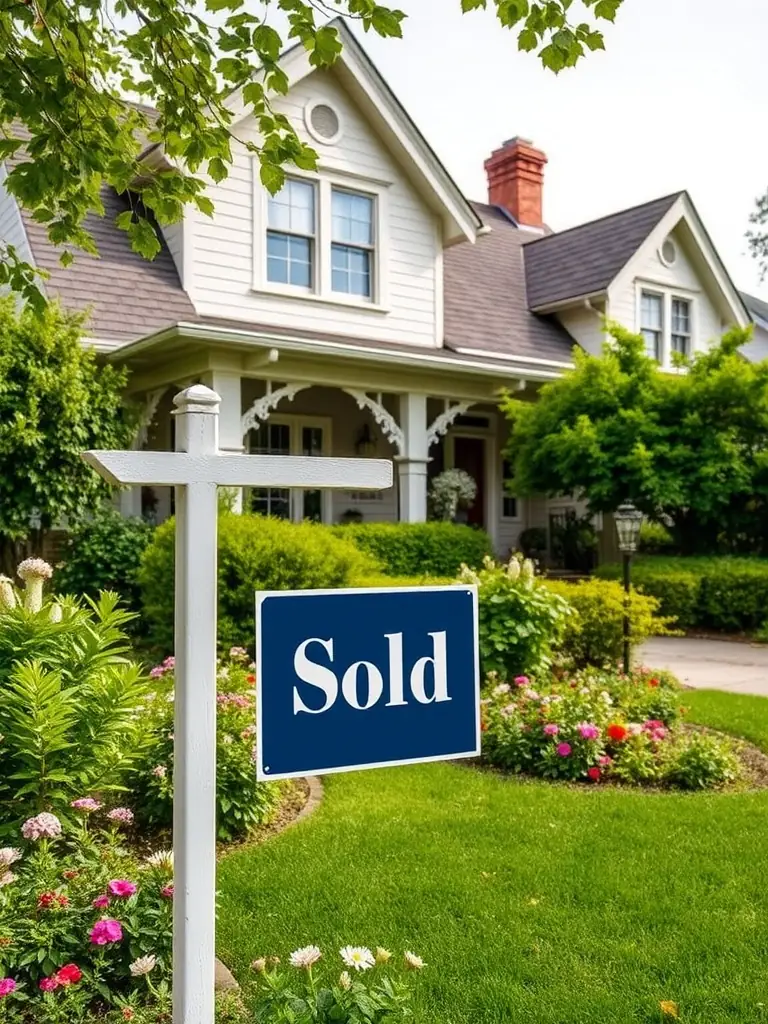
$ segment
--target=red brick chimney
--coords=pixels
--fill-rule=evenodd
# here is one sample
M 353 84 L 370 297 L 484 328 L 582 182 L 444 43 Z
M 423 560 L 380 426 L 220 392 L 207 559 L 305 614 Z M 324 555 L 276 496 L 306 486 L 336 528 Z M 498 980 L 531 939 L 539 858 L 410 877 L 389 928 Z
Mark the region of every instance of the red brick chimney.
M 518 224 L 539 228 L 543 226 L 542 209 L 544 166 L 547 162 L 547 157 L 542 151 L 535 148 L 530 141 L 516 136 L 505 143 L 486 160 L 484 166 L 487 174 L 489 204 L 503 207 L 509 212 Z

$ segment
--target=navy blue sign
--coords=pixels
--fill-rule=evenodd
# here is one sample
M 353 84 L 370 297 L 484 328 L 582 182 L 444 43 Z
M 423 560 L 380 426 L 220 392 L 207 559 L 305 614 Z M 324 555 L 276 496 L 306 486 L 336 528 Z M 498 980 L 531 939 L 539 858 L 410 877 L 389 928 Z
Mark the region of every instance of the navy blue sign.
M 460 586 L 258 593 L 256 597 L 257 769 L 258 779 L 271 779 L 471 756 L 480 753 L 479 686 L 476 588 L 466 585 Z

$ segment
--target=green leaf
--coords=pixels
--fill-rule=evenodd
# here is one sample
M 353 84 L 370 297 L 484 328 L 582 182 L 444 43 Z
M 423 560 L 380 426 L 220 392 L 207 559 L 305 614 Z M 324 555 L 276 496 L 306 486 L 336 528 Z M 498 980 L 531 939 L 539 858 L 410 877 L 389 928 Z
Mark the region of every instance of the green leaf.
M 260 170 L 260 178 L 261 182 L 272 195 L 276 195 L 282 188 L 285 182 L 285 173 L 281 167 L 271 163 L 262 163 Z
M 487 0 L 461 0 L 461 7 L 463 14 L 473 10 L 481 8 L 481 9 L 485 9 L 487 5 Z

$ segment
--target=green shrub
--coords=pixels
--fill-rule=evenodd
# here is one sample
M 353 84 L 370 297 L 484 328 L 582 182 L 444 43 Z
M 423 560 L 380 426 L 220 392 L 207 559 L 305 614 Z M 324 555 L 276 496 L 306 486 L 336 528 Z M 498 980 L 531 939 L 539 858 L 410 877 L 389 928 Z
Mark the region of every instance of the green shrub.
M 641 527 L 638 548 L 639 552 L 645 554 L 672 554 L 675 547 L 675 541 L 668 529 L 663 524 L 645 520 Z
M 255 743 L 255 679 L 245 649 L 233 648 L 217 667 L 217 838 L 224 842 L 242 838 L 255 826 L 268 820 L 278 806 L 282 784 L 257 781 L 254 763 Z M 174 722 L 173 688 L 175 661 L 170 657 L 150 672 L 156 680 L 156 689 L 144 711 L 152 740 L 144 752 L 141 765 L 134 778 L 133 791 L 137 819 L 152 830 L 172 828 L 174 756 L 173 730 Z
M 500 565 L 487 558 L 479 571 L 464 568 L 459 577 L 460 581 L 477 585 L 479 600 L 479 643 L 481 666 L 484 675 L 493 672 L 507 679 L 545 671 L 551 663 L 553 652 L 562 640 L 568 619 L 573 613 L 565 599 L 551 591 L 534 573 L 533 563 L 514 554 L 507 565 Z
M 633 563 L 632 580 L 639 590 L 658 599 L 662 616 L 675 616 L 680 628 L 698 628 L 729 632 L 750 632 L 758 629 L 765 619 L 765 610 L 768 606 L 768 560 L 722 556 L 700 557 L 680 557 L 642 556 Z M 622 568 L 617 564 L 605 564 L 596 571 L 601 578 L 620 578 Z
M 124 627 L 130 616 L 119 609 L 117 595 L 107 593 L 85 608 L 69 597 L 56 604 L 42 599 L 42 579 L 50 574 L 50 567 L 40 560 L 29 560 L 25 565 L 38 568 L 35 601 L 29 602 L 32 580 L 28 579 L 25 600 L 4 581 L 2 585 L 3 608 L 0 614 L 0 761 L 0 832 L 10 832 L 19 822 L 41 810 L 52 810 L 65 821 L 72 816 L 69 802 L 92 792 L 103 793 L 124 786 L 146 740 L 141 714 L 149 683 L 138 665 L 130 662 Z
M 218 543 L 218 617 L 219 643 L 225 649 L 234 646 L 252 647 L 254 640 L 254 591 L 259 590 L 289 590 L 346 587 L 355 579 L 374 573 L 379 569 L 375 560 L 352 543 L 344 532 L 340 535 L 329 527 L 308 523 L 296 524 L 282 520 L 251 515 L 224 513 L 219 516 Z M 174 593 L 174 520 L 169 520 L 156 530 L 152 542 L 144 553 L 138 574 L 149 642 L 163 654 L 173 651 Z
M 737 778 L 739 774 L 739 763 L 734 753 L 730 742 L 722 738 L 695 732 L 681 737 L 677 743 L 670 748 L 665 768 L 665 778 L 670 784 L 689 789 L 705 789 L 723 785 Z
M 575 583 L 547 579 L 544 586 L 561 596 L 575 609 L 576 614 L 569 618 L 561 646 L 562 652 L 574 661 L 577 666 L 614 664 L 621 660 L 623 649 L 623 628 L 625 597 L 622 585 L 615 581 L 595 579 L 586 580 Z M 630 601 L 631 643 L 633 649 L 643 644 L 650 636 L 669 634 L 670 621 L 658 615 L 659 600 L 632 589 Z
M 131 610 L 140 611 L 140 594 L 137 576 L 141 558 L 152 537 L 153 527 L 141 518 L 126 518 L 111 506 L 104 506 L 88 520 L 75 527 L 68 537 L 63 556 L 63 565 L 57 575 L 57 588 L 60 592 L 95 597 L 102 591 L 115 591 Z
M 456 574 L 463 563 L 475 569 L 481 565 L 484 557 L 492 555 L 491 540 L 485 532 L 466 525 L 457 525 L 446 522 L 423 523 L 373 523 L 351 524 L 335 528 L 337 535 L 352 540 L 357 546 L 377 559 L 386 575 L 415 576 L 427 575 L 448 577 Z
M 380 574 L 374 574 L 369 576 L 362 576 L 356 578 L 348 585 L 355 588 L 382 588 L 428 586 L 441 586 L 455 584 L 456 577 L 426 576 L 395 576 Z

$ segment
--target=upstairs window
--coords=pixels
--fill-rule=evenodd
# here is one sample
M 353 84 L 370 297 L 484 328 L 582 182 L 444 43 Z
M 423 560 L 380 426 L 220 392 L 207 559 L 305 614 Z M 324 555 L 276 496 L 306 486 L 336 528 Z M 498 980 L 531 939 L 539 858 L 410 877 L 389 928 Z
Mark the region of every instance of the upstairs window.
M 680 298 L 673 298 L 671 302 L 671 350 L 686 356 L 690 355 L 691 349 L 691 302 Z
M 646 354 L 651 358 L 661 362 L 663 329 L 663 296 L 659 294 L 643 291 L 641 295 L 640 326 L 641 333 L 645 340 Z
M 331 192 L 332 200 L 331 283 L 332 291 L 370 299 L 372 295 L 373 261 L 374 257 L 374 199 L 370 196 L 335 188 Z
M 267 278 L 269 282 L 293 286 L 309 290 L 314 287 L 316 216 L 315 185 L 311 182 L 289 178 L 280 193 L 268 199 L 267 261 Z

